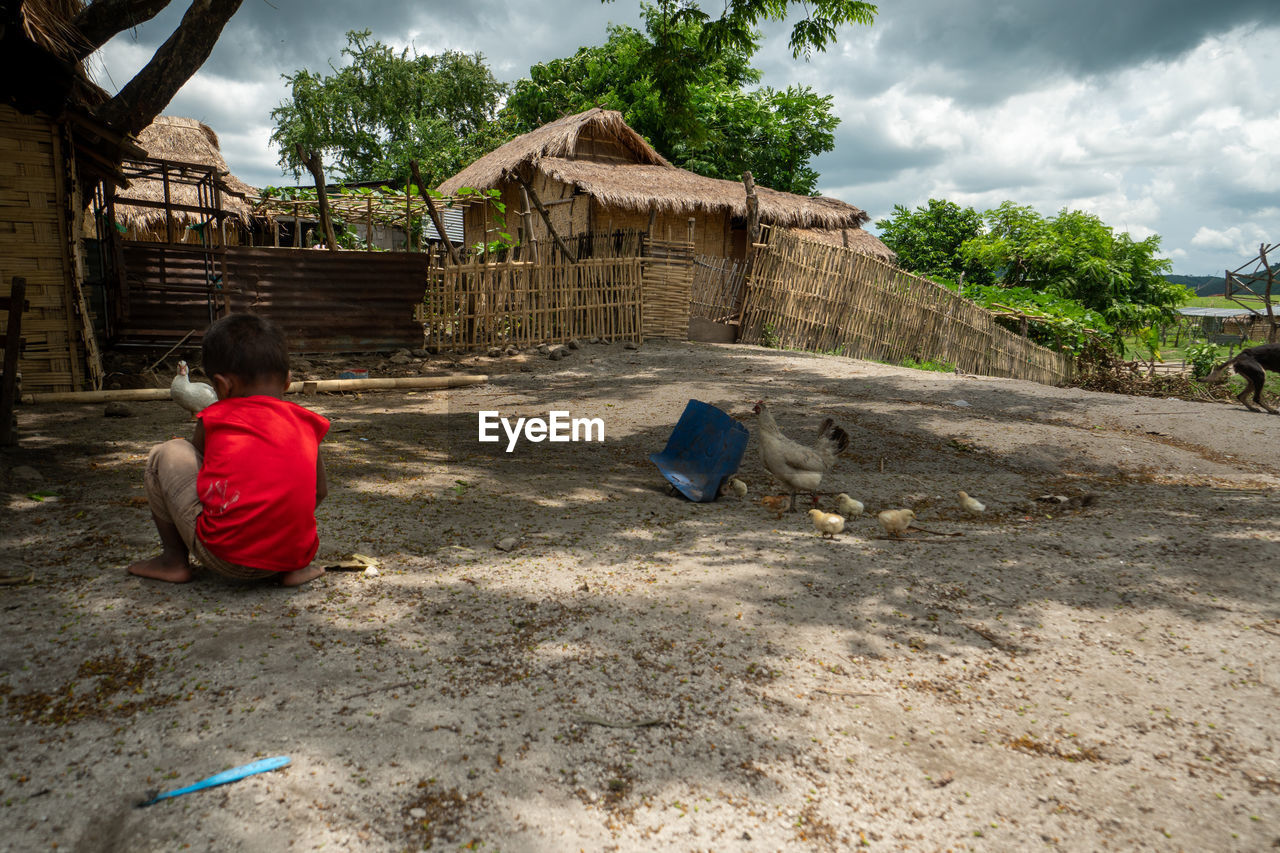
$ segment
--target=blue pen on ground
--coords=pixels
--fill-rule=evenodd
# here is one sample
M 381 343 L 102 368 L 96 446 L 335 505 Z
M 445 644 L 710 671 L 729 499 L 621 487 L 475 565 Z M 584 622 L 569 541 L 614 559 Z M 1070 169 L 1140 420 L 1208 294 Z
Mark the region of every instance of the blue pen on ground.
M 147 799 L 137 803 L 136 807 L 140 808 L 152 805 L 162 800 L 240 780 L 248 776 L 277 769 L 288 765 L 291 759 L 286 756 L 278 756 L 253 762 L 215 774 L 192 785 L 163 793 L 154 790 L 147 792 Z

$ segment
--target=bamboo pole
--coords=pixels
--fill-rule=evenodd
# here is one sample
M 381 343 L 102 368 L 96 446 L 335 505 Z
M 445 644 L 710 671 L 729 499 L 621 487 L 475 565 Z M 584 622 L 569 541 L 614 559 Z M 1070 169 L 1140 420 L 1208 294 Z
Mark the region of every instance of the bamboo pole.
M 300 393 L 305 390 L 322 392 L 412 389 L 444 389 L 488 383 L 488 375 L 461 375 L 426 377 L 398 377 L 338 380 L 295 381 L 288 386 L 286 393 Z M 169 388 L 147 388 L 76 392 L 35 393 L 22 395 L 22 403 L 29 404 L 62 403 L 81 404 L 120 401 L 154 401 L 171 399 Z

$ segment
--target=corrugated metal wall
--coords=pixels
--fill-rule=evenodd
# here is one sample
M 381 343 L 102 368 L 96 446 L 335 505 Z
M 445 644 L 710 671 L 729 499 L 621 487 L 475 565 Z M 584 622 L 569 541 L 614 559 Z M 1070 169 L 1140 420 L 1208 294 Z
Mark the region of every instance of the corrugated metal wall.
M 223 298 L 231 311 L 250 311 L 270 318 L 284 327 L 293 352 L 371 352 L 420 347 L 423 339 L 421 324 L 414 320 L 415 306 L 423 300 L 428 259 L 426 254 L 408 253 L 331 252 L 322 250 L 233 247 L 203 253 L 169 245 L 127 244 L 124 249 L 125 283 L 116 295 L 116 341 L 175 342 L 194 328 L 198 336 L 220 312 Z

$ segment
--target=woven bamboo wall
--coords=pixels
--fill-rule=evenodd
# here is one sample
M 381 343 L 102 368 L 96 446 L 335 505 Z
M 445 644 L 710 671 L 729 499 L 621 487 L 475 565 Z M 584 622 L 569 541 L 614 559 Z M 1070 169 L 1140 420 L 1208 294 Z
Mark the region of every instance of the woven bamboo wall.
M 521 347 L 593 337 L 641 341 L 642 262 L 638 235 L 612 252 L 570 263 L 552 245 L 540 244 L 535 258 L 485 263 L 477 259 L 460 265 L 441 263 L 429 269 L 424 300 L 415 313 L 423 326 L 427 344 L 456 351 L 512 345 Z
M 655 240 L 645 238 L 643 294 L 643 337 L 684 341 L 688 339 L 693 270 L 694 245 L 689 242 Z
M 61 129 L 47 118 L 25 115 L 0 103 L 0 293 L 8 295 L 14 275 L 25 277 L 30 311 L 23 315 L 21 334 L 26 343 L 20 362 L 24 392 L 80 391 L 85 381 L 85 361 L 71 287 L 72 269 L 70 211 L 66 195 L 67 178 Z M 0 329 L 7 321 L 7 315 L 0 311 Z
M 908 358 L 949 362 L 970 373 L 1025 379 L 1048 384 L 1061 384 L 1070 378 L 1073 367 L 1070 358 L 1035 344 L 998 325 L 992 313 L 926 279 L 916 277 L 873 258 L 845 248 L 799 240 L 787 231 L 775 231 L 768 247 L 758 253 L 747 287 L 742 342 L 763 344 L 767 328 L 781 347 L 836 353 L 852 357 L 896 363 Z
M 694 258 L 691 297 L 691 315 L 721 323 L 736 317 L 745 273 L 745 262 L 699 254 Z

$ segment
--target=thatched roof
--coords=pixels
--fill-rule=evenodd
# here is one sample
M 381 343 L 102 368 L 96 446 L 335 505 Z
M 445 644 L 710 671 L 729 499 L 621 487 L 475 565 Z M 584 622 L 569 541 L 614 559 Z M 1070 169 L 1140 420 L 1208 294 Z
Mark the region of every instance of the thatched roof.
M 440 185 L 439 191 L 448 196 L 455 195 L 460 188 L 485 189 L 495 187 L 517 171 L 524 171 L 527 177 L 531 167 L 536 169 L 544 158 L 573 158 L 579 155 L 579 140 L 585 137 L 602 137 L 611 139 L 628 152 L 636 163 L 670 166 L 668 162 L 625 122 L 619 111 L 592 108 L 581 113 L 563 117 L 508 142 L 478 160 Z
M 705 177 L 673 166 L 611 164 L 587 160 L 543 158 L 540 169 L 556 180 L 573 186 L 610 207 L 642 211 L 655 210 L 680 214 L 703 212 L 725 212 L 734 217 L 745 218 L 747 214 L 745 189 L 740 182 Z M 802 196 L 756 186 L 760 219 L 763 223 L 794 227 L 855 227 L 868 219 L 867 214 L 853 206 L 832 198 Z
M 82 0 L 27 0 L 19 5 L 23 30 L 28 39 L 50 53 L 64 59 L 74 59 L 81 37 L 71 22 L 82 12 L 87 4 Z
M 195 119 L 173 116 L 160 116 L 138 134 L 138 140 L 149 158 L 210 166 L 222 173 L 222 209 L 247 220 L 250 207 L 243 196 L 257 194 L 256 190 L 231 174 L 221 153 L 217 136 L 211 128 Z M 115 206 L 117 219 L 127 227 L 144 230 L 164 223 L 164 210 L 118 202 Z M 159 179 L 133 178 L 122 197 L 151 201 L 164 201 L 164 182 Z M 170 182 L 170 201 L 187 205 L 199 205 L 196 186 Z M 195 214 L 176 212 L 176 221 L 187 222 L 195 220 Z
M 897 255 L 874 235 L 857 227 L 826 229 L 818 228 L 792 229 L 800 239 L 849 248 L 860 253 L 874 257 L 887 263 L 896 263 Z
M 656 210 L 680 214 L 715 211 L 746 218 L 745 190 L 740 182 L 708 178 L 671 165 L 626 124 L 619 112 L 596 108 L 558 120 L 508 142 L 441 184 L 438 191 L 453 196 L 460 188 L 493 189 L 519 171 L 526 177 L 536 169 L 589 195 L 612 207 L 642 211 Z M 761 222 L 794 227 L 855 228 L 869 217 L 856 207 L 832 198 L 800 196 L 757 186 Z M 581 139 L 596 142 L 602 138 L 609 139 L 631 156 L 630 163 L 614 157 L 599 158 L 588 146 L 580 146 Z

